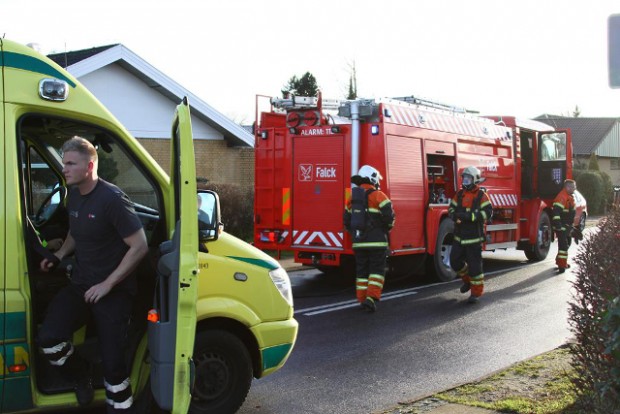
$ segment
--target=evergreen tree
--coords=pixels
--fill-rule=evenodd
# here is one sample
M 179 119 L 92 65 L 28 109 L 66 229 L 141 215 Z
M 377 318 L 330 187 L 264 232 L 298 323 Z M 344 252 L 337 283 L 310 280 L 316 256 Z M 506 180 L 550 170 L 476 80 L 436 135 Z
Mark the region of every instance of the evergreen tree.
M 297 78 L 295 75 L 290 78 L 288 82 L 284 85 L 282 91 L 281 89 L 282 94 L 285 98 L 289 95 L 313 97 L 317 96 L 318 92 L 318 85 L 315 77 L 310 72 L 306 72 L 301 78 Z
M 595 153 L 591 153 L 588 168 L 588 170 L 596 171 L 600 171 L 600 168 L 598 162 L 597 157 Z
M 357 86 L 356 73 L 355 62 L 353 62 L 353 63 L 350 67 L 351 71 L 349 81 L 348 91 L 347 98 L 345 99 L 353 100 L 357 98 Z

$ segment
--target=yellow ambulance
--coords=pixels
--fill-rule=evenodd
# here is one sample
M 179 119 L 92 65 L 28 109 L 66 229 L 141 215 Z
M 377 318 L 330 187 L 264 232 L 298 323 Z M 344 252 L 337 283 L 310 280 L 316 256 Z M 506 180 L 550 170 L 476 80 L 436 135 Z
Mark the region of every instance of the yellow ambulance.
M 287 361 L 296 339 L 298 325 L 294 318 L 290 278 L 276 260 L 222 230 L 218 194 L 204 190 L 197 193 L 189 103 L 185 100 L 178 105 L 171 130 L 171 173 L 169 177 L 139 143 L 90 92 L 65 70 L 28 47 L 0 38 L 0 121 L 1 135 L 0 204 L 0 249 L 2 253 L 0 272 L 0 354 L 2 366 L 0 381 L 0 412 L 31 412 L 78 407 L 72 385 L 58 375 L 39 354 L 35 339 L 50 299 L 66 284 L 73 258 L 66 258 L 52 274 L 39 271 L 41 242 L 50 248 L 67 233 L 68 220 L 64 200 L 67 193 L 63 180 L 60 149 L 64 141 L 76 135 L 89 139 L 99 151 L 99 176 L 121 187 L 133 201 L 147 236 L 150 252 L 137 269 L 138 293 L 135 299 L 127 356 L 131 363 L 131 379 L 136 410 L 146 412 L 155 404 L 174 413 L 229 413 L 238 410 L 247 396 L 253 377 L 260 378 L 277 371 Z M 76 350 L 94 366 L 95 405 L 106 403 L 96 331 L 88 323 L 73 335 Z M 198 225 L 198 206 L 210 219 Z

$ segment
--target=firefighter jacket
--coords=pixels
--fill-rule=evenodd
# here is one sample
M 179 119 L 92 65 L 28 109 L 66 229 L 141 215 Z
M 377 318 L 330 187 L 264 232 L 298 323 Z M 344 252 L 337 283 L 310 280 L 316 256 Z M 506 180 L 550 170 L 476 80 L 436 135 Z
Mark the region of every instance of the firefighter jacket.
M 571 195 L 563 188 L 553 201 L 553 213 L 552 224 L 555 231 L 563 231 L 572 227 L 575 216 L 575 204 L 573 196 Z
M 352 249 L 366 249 L 387 248 L 389 244 L 388 241 L 388 234 L 394 225 L 395 221 L 395 216 L 390 199 L 381 191 L 375 190 L 373 185 L 369 184 L 360 184 L 366 190 L 367 198 L 367 211 L 366 230 L 352 234 L 353 238 Z M 344 224 L 347 231 L 350 231 L 351 216 L 351 200 L 348 199 L 344 214 Z
M 484 223 L 492 217 L 492 204 L 486 192 L 478 186 L 474 186 L 471 190 L 460 189 L 451 201 L 448 211 L 450 218 L 455 221 L 455 232 L 454 240 L 462 245 L 481 243 L 485 241 L 484 227 Z

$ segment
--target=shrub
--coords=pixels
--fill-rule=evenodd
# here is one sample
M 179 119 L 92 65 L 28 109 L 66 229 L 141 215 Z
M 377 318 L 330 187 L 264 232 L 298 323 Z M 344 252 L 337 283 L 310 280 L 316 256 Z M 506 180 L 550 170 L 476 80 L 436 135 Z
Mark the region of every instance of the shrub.
M 603 214 L 612 206 L 614 194 L 613 193 L 613 184 L 610 176 L 605 172 L 601 171 L 599 173 L 602 179 L 603 183 L 603 187 L 601 205 L 600 209 Z
M 247 188 L 232 184 L 220 184 L 208 183 L 203 179 L 198 180 L 198 188 L 216 191 L 219 195 L 221 207 L 221 220 L 224 224 L 225 231 L 245 241 L 251 241 L 253 233 L 253 193 L 252 188 Z
M 573 382 L 579 397 L 580 412 L 597 413 L 615 413 L 620 411 L 620 280 L 617 275 L 620 268 L 620 255 L 616 254 L 620 240 L 620 209 L 616 208 L 599 224 L 597 233 L 584 242 L 575 260 L 579 266 L 574 284 L 574 294 L 569 309 L 569 322 L 577 342 L 571 346 L 572 362 L 577 374 Z
M 577 188 L 583 195 L 587 201 L 589 213 L 592 214 L 601 214 L 602 212 L 601 208 L 603 196 L 603 181 L 599 172 L 593 171 L 584 171 L 577 177 Z

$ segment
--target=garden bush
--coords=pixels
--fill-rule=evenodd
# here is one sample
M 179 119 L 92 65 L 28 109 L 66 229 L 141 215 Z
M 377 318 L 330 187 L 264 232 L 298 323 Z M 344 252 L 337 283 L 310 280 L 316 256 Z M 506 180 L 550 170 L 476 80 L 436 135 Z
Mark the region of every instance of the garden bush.
M 577 374 L 573 381 L 577 393 L 580 412 L 607 414 L 620 413 L 620 256 L 617 251 L 620 244 L 620 209 L 616 208 L 611 211 L 610 215 L 600 221 L 596 233 L 583 243 L 575 260 L 579 267 L 576 273 L 573 298 L 569 307 L 569 322 L 577 342 L 571 346 L 572 362 Z
M 580 173 L 576 180 L 577 184 L 577 188 L 583 195 L 587 201 L 589 214 L 602 214 L 602 204 L 604 199 L 603 190 L 603 180 L 599 172 L 587 170 Z
M 198 188 L 216 191 L 219 195 L 221 207 L 221 220 L 224 225 L 224 230 L 229 233 L 245 241 L 251 241 L 253 233 L 253 193 L 252 188 L 248 188 L 233 184 L 222 184 L 206 183 L 205 180 L 198 180 Z

